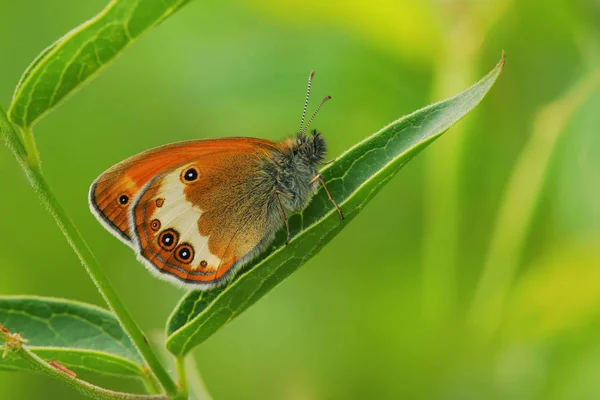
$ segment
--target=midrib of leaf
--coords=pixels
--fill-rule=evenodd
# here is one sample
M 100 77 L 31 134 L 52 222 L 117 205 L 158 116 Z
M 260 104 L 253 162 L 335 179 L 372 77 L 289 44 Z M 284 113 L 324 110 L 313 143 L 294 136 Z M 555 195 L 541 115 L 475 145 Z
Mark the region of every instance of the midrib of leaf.
M 100 361 L 104 363 L 108 366 L 111 365 L 119 369 L 113 372 L 116 375 L 121 376 L 126 375 L 138 377 L 143 375 L 142 366 L 128 359 L 111 354 L 96 350 L 63 348 L 47 347 L 29 346 L 29 349 L 42 358 L 47 359 L 54 358 L 58 360 L 63 360 L 63 364 L 74 370 L 87 370 L 93 372 L 99 372 L 98 369 L 94 368 L 83 360 L 89 358 L 93 358 L 96 362 Z M 65 360 L 72 355 L 80 358 L 82 362 L 78 363 Z M 108 368 L 101 371 L 104 373 L 111 373 Z
M 343 228 L 398 171 L 405 164 L 475 106 L 485 95 L 501 72 L 504 61 L 504 56 L 496 68 L 471 88 L 454 97 L 427 107 L 394 122 L 344 153 L 337 161 L 322 172 L 333 195 L 345 210 L 347 219 L 342 224 L 322 189 L 305 210 L 291 219 L 291 229 L 294 235 L 288 246 L 282 246 L 282 234 L 273 247 L 258 258 L 246 272 L 240 275 L 228 286 L 209 293 L 192 292 L 184 298 L 169 320 L 167 347 L 174 355 L 182 356 L 221 327 L 241 313 L 316 253 Z
M 108 353 L 84 349 L 61 347 L 28 346 L 29 350 L 48 362 L 53 358 L 77 373 L 84 371 L 106 375 L 110 375 L 139 378 L 143 376 L 144 372 L 141 365 L 124 358 Z M 31 370 L 31 366 L 19 357 L 9 352 L 9 356 L 6 359 L 0 360 L 0 370 Z
M 93 77 L 143 33 L 159 23 L 190 0 L 163 0 L 159 2 L 151 0 L 113 0 L 100 13 L 71 31 L 46 49 L 37 57 L 26 71 L 17 86 L 9 112 L 9 116 L 12 121 L 23 128 L 30 127 L 85 82 Z M 89 58 L 82 57 L 82 53 L 89 50 L 88 46 L 92 46 L 95 59 L 93 63 Z M 76 64 L 80 67 L 77 76 L 66 78 Z

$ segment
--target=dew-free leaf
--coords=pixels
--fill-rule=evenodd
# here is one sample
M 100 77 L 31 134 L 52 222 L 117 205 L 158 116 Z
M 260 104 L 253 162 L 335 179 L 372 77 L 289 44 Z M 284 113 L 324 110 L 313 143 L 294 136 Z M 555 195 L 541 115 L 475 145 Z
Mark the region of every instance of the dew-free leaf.
M 46 361 L 54 359 L 76 372 L 82 371 L 103 374 L 136 377 L 142 376 L 143 361 L 134 346 L 113 315 L 106 310 L 90 305 L 62 299 L 16 296 L 18 297 L 0 297 L 0 324 L 13 333 L 19 333 L 26 341 L 28 348 Z M 0 369 L 32 370 L 30 365 L 21 358 L 9 352 L 5 359 L 0 359 Z
M 318 192 L 305 210 L 291 218 L 290 223 L 293 237 L 289 245 L 282 246 L 285 236 L 282 231 L 271 248 L 258 257 L 246 270 L 227 286 L 208 292 L 191 292 L 183 298 L 171 316 L 167 328 L 167 348 L 175 355 L 182 356 L 201 343 L 216 331 L 239 315 L 313 256 L 356 216 L 382 187 L 409 161 L 475 107 L 489 91 L 503 69 L 504 55 L 498 65 L 480 81 L 456 96 L 424 108 L 395 121 L 347 151 L 322 172 L 334 197 L 340 204 L 346 215 L 346 220 L 340 221 L 323 188 Z
M 113 0 L 97 15 L 68 33 L 43 51 L 26 70 L 18 84 L 9 111 L 11 121 L 23 128 L 29 128 L 43 116 L 95 75 L 145 32 L 161 22 L 190 0 Z

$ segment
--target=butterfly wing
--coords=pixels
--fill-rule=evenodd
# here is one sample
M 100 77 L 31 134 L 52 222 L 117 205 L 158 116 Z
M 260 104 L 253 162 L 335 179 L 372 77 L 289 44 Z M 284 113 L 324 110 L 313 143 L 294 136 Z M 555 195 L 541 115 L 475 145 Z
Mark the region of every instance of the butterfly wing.
M 196 160 L 217 155 L 253 152 L 259 149 L 266 149 L 274 147 L 274 143 L 266 140 L 249 138 L 226 138 L 222 139 L 197 140 L 181 142 L 163 146 L 147 151 L 122 161 L 101 174 L 93 183 L 90 189 L 89 196 L 90 209 L 95 216 L 107 229 L 111 233 L 128 245 L 133 247 L 129 225 L 129 218 L 134 200 L 139 195 L 142 188 L 155 177 L 177 166 L 188 163 L 192 160 Z
M 142 189 L 131 209 L 130 227 L 134 245 L 140 259 L 150 271 L 163 278 L 180 285 L 188 284 L 196 289 L 209 289 L 228 279 L 241 266 L 259 252 L 282 222 L 275 200 L 275 187 L 276 167 L 273 163 L 273 147 L 255 146 L 251 149 L 239 150 L 235 152 L 208 154 L 168 170 L 149 181 Z

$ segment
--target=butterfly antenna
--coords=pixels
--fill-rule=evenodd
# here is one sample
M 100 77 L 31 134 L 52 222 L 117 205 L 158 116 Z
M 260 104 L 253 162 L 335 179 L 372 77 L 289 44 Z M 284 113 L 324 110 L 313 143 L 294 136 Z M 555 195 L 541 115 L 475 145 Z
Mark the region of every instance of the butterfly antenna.
M 313 69 L 310 74 L 308 80 L 306 96 L 300 125 L 300 132 L 302 132 L 307 110 L 310 95 L 312 80 L 314 76 L 315 72 Z
M 331 99 L 331 96 L 326 96 L 320 103 L 317 108 L 312 115 L 308 122 L 306 126 L 302 131 L 301 129 L 301 134 L 304 135 L 307 131 L 314 119 L 320 110 L 324 103 Z

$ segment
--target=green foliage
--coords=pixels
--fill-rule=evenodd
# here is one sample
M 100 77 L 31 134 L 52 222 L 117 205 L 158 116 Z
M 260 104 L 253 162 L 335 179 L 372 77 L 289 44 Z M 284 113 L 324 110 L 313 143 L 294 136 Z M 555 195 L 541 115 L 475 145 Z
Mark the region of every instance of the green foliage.
M 113 375 L 138 377 L 142 375 L 142 360 L 134 345 L 121 327 L 113 314 L 97 307 L 67 300 L 37 297 L 0 297 L 0 323 L 11 332 L 17 332 L 27 340 L 27 345 L 31 351 L 47 361 L 54 359 L 74 370 Z M 9 353 L 9 357 L 0 363 L 1 369 L 25 369 L 30 370 L 31 366 L 15 354 Z
M 99 72 L 109 63 L 145 32 L 158 24 L 190 0 L 166 0 L 158 2 L 151 0 L 114 0 L 101 12 L 93 18 L 68 33 L 43 51 L 26 70 L 17 86 L 9 113 L 10 120 L 24 129 L 30 127 L 69 95 Z
M 409 161 L 435 140 L 479 103 L 495 82 L 502 70 L 504 63 L 504 54 L 502 60 L 488 75 L 470 88 L 454 97 L 427 107 L 395 121 L 338 157 L 335 162 L 322 171 L 334 198 L 340 203 L 347 220 L 341 221 L 323 189 L 319 191 L 305 210 L 291 218 L 290 224 L 293 237 L 289 245 L 283 246 L 283 231 L 276 246 L 253 262 L 248 271 L 223 288 L 207 292 L 190 292 L 181 302 L 169 321 L 167 328 L 167 348 L 176 356 L 183 356 L 253 304 L 313 256 L 340 232 L 343 227 L 360 212 L 379 190 Z

